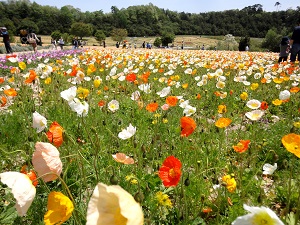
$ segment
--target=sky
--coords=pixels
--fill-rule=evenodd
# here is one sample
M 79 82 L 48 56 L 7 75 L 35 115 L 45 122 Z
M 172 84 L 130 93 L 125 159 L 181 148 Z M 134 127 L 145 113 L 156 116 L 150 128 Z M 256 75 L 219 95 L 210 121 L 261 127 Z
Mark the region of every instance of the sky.
M 36 2 L 37 4 L 45 6 L 46 5 L 54 6 L 60 9 L 62 7 L 66 5 L 70 5 L 81 10 L 79 11 L 83 12 L 87 11 L 92 12 L 101 10 L 105 13 L 111 12 L 111 6 L 115 6 L 119 9 L 126 8 L 130 6 L 143 5 L 147 5 L 151 3 L 155 6 L 173 11 L 191 13 L 198 13 L 216 11 L 221 11 L 235 9 L 243 9 L 244 7 L 251 6 L 257 4 L 261 4 L 264 11 L 276 11 L 277 7 L 274 6 L 277 1 L 273 0 L 242 0 L 244 1 L 236 0 L 214 0 L 210 2 L 201 0 L 85 0 L 87 1 L 81 0 L 31 0 L 31 2 Z M 294 9 L 298 6 L 300 6 L 300 0 L 284 0 L 278 1 L 281 5 L 279 6 L 278 10 Z

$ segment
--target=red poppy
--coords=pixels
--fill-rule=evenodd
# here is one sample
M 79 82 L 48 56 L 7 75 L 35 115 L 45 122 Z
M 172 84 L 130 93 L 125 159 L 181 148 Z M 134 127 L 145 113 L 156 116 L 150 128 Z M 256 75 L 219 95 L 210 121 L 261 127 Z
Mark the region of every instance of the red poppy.
M 5 106 L 7 102 L 7 98 L 4 96 L 2 96 L 0 100 L 0 105 L 1 103 L 0 107 L 1 107 Z
M 181 175 L 181 161 L 173 156 L 168 156 L 164 161 L 160 169 L 159 170 L 159 176 L 162 181 L 164 186 L 167 187 L 175 186 L 179 183 Z
M 168 96 L 166 99 L 166 103 L 170 106 L 176 106 L 177 102 L 178 102 L 178 98 L 175 96 Z
M 155 112 L 158 108 L 159 104 L 158 106 L 158 103 L 154 102 L 153 103 L 149 103 L 146 107 L 146 110 L 150 112 Z
M 0 77 L 0 84 L 4 83 L 4 81 L 5 81 L 3 77 Z
M 194 120 L 192 118 L 188 117 L 183 117 L 180 119 L 181 127 L 181 136 L 184 137 L 188 137 L 189 135 L 193 133 L 196 128 L 196 124 Z
M 20 171 L 20 172 L 27 175 L 32 182 L 32 184 L 36 187 L 38 183 L 37 177 L 36 173 L 32 170 L 31 169 L 28 173 L 27 166 L 28 165 L 23 165 Z
M 134 73 L 130 73 L 126 76 L 126 80 L 130 82 L 134 82 L 136 79 L 136 75 Z
M 268 103 L 266 101 L 262 101 L 264 102 L 261 102 L 260 108 L 263 110 L 267 110 L 268 108 Z
M 106 102 L 104 100 L 100 100 L 98 103 L 98 106 L 102 108 L 104 105 L 105 107 Z
M 250 141 L 251 140 L 240 140 L 240 142 L 235 146 L 233 146 L 233 148 L 236 152 L 241 153 L 245 152 L 249 147 Z
M 49 131 L 46 133 L 48 138 L 49 142 L 54 144 L 57 148 L 58 147 L 62 144 L 63 140 L 63 135 L 62 137 L 63 132 L 63 128 L 55 121 L 50 125 Z

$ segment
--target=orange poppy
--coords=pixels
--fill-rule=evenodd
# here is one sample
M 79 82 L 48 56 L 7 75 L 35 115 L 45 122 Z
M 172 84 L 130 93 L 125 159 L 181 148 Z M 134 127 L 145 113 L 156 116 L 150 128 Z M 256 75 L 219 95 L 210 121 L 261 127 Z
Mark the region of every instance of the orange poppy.
M 150 71 L 149 71 L 145 73 L 141 76 L 141 78 L 143 82 L 144 83 L 148 83 L 148 79 L 150 75 Z
M 4 83 L 4 81 L 5 81 L 3 77 L 0 77 L 0 84 Z
M 49 131 L 46 133 L 48 138 L 49 142 L 54 144 L 57 148 L 58 147 L 62 144 L 63 140 L 63 135 L 62 137 L 63 132 L 63 128 L 55 121 L 50 125 Z
M 134 82 L 136 79 L 136 74 L 132 73 L 130 73 L 126 76 L 126 80 L 130 82 Z
M 36 187 L 38 183 L 37 177 L 36 173 L 32 170 L 31 169 L 29 173 L 27 170 L 27 165 L 23 165 L 20 171 L 20 172 L 27 175 L 32 182 L 32 184 Z
M 4 90 L 4 93 L 5 95 L 14 97 L 17 96 L 17 93 L 15 89 L 12 88 Z
M 250 140 L 240 140 L 238 144 L 234 146 L 233 145 L 233 149 L 237 152 L 241 153 L 245 152 L 248 148 L 250 143 Z
M 127 154 L 121 153 L 117 153 L 114 155 L 112 155 L 115 161 L 118 162 L 125 164 L 134 164 L 134 160 L 126 155 Z
M 98 106 L 102 108 L 102 107 L 106 105 L 105 104 L 106 102 L 104 100 L 100 100 L 98 103 Z
M 0 100 L 1 105 L 0 106 L 1 107 L 5 106 L 7 102 L 7 98 L 4 96 L 2 96 Z
M 296 93 L 300 91 L 300 88 L 298 87 L 292 87 L 290 90 L 291 93 Z
M 202 212 L 205 213 L 209 213 L 213 211 L 210 207 L 206 207 L 202 209 Z
M 159 107 L 158 103 L 154 102 L 153 103 L 149 103 L 146 107 L 146 110 L 150 112 L 155 112 L 158 108 Z
M 36 75 L 37 76 L 35 71 L 34 70 L 30 70 L 30 72 L 29 76 L 25 81 L 25 83 L 29 84 L 27 83 L 31 83 L 36 79 Z
M 183 117 L 180 119 L 181 127 L 181 136 L 184 137 L 188 137 L 189 135 L 193 133 L 196 128 L 196 124 L 194 120 L 192 118 L 188 117 Z
M 232 120 L 228 118 L 222 118 L 224 117 L 220 118 L 215 122 L 215 126 L 217 126 L 219 128 L 225 128 L 230 125 L 230 124 L 232 121 Z
M 168 156 L 164 161 L 160 169 L 159 170 L 159 176 L 162 181 L 164 186 L 167 187 L 175 186 L 179 183 L 181 175 L 181 161 L 173 156 Z
M 262 101 L 264 102 L 261 102 L 260 108 L 263 110 L 267 110 L 268 108 L 268 103 L 266 101 Z
M 170 106 L 176 106 L 177 102 L 178 102 L 178 98 L 175 96 L 168 96 L 166 99 L 166 103 Z

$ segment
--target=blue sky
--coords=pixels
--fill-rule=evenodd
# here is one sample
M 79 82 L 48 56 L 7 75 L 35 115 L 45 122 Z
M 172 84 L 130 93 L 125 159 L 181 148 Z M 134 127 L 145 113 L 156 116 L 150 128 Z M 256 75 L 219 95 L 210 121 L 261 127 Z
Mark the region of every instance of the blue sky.
M 215 0 L 211 1 L 195 0 L 108 0 L 110 1 L 104 0 L 50 0 L 30 0 L 42 5 L 46 5 L 55 6 L 59 8 L 66 5 L 70 5 L 75 8 L 79 8 L 83 12 L 89 11 L 91 12 L 101 10 L 105 13 L 111 12 L 111 6 L 116 6 L 120 9 L 135 5 L 147 5 L 150 3 L 160 8 L 168 9 L 173 11 L 182 12 L 197 13 L 215 11 L 220 11 L 234 9 L 239 9 L 256 4 L 262 4 L 264 11 L 275 11 L 278 9 L 274 6 L 277 1 L 273 0 L 242 0 L 244 1 L 236 0 Z M 294 9 L 298 6 L 300 6 L 299 0 L 281 0 L 279 10 L 285 10 L 290 8 Z

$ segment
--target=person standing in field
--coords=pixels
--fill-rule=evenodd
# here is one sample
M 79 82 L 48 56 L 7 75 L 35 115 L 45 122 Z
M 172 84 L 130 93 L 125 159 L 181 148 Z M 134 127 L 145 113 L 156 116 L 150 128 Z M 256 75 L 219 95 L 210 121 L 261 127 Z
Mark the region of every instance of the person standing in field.
M 290 49 L 291 54 L 290 59 L 291 62 L 295 62 L 297 56 L 297 60 L 300 61 L 300 17 L 299 17 L 297 22 L 297 26 L 295 27 L 291 38 L 289 43 L 290 45 L 291 51 Z
M 34 32 L 35 31 L 30 30 L 28 36 L 27 34 L 27 39 L 28 43 L 32 45 L 34 52 L 37 52 L 37 42 L 40 42 L 40 40 L 39 40 Z
M 3 40 L 7 53 L 7 54 L 12 53 L 13 53 L 13 51 L 10 44 L 10 38 L 6 27 L 1 27 L 0 34 L 3 38 Z
M 287 37 L 283 37 L 280 44 L 280 51 L 279 56 L 278 63 L 282 62 L 287 61 L 287 60 L 289 53 L 289 38 Z

